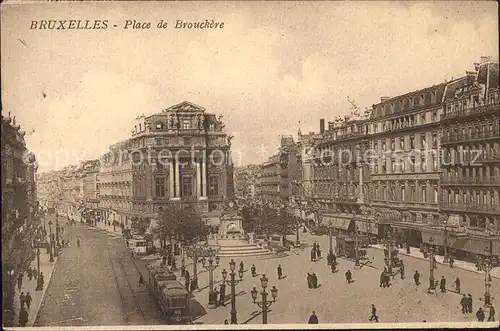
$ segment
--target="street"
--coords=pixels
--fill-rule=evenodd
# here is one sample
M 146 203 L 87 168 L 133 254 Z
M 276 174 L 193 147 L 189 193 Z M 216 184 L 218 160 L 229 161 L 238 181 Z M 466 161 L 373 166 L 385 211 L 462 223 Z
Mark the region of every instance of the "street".
M 470 293 L 474 300 L 474 314 L 462 314 L 459 305 L 461 295 L 449 290 L 445 293 L 427 294 L 429 262 L 417 258 L 401 256 L 406 266 L 406 279 L 401 279 L 397 273 L 390 288 L 379 288 L 379 276 L 384 266 L 382 249 L 368 248 L 368 257 L 371 262 L 356 270 L 353 262 L 338 258 L 338 272 L 332 273 L 326 263 L 326 254 L 328 250 L 328 236 L 301 236 L 302 249 L 288 252 L 288 257 L 256 257 L 244 258 L 245 270 L 243 281 L 236 286 L 236 304 L 238 324 L 258 324 L 262 322 L 261 309 L 253 304 L 250 292 L 254 285 L 260 293 L 260 276 L 265 273 L 269 279 L 268 290 L 273 286 L 278 287 L 278 296 L 268 312 L 268 323 L 306 323 L 312 310 L 317 313 L 320 323 L 368 323 L 372 302 L 378 308 L 379 322 L 471 322 L 476 320 L 475 312 L 482 303 L 479 299 L 484 295 L 484 275 L 440 265 L 434 275 L 436 281 L 445 275 L 448 290 L 453 288 L 453 283 L 458 274 L 461 280 L 462 293 Z M 71 242 L 71 247 L 65 249 L 60 257 L 35 324 L 35 326 L 62 326 L 164 324 L 156 305 L 145 287 L 137 287 L 138 273 L 120 236 L 94 228 L 83 227 L 79 224 L 71 227 L 66 226 L 64 236 Z M 208 296 L 208 273 L 199 262 L 198 267 L 199 291 L 195 291 L 191 301 L 191 315 L 194 323 L 213 324 L 222 324 L 226 318 L 230 321 L 230 286 L 226 285 L 226 306 L 213 309 L 207 308 Z M 218 290 L 222 279 L 221 270 L 229 268 L 229 259 L 223 258 L 214 273 L 214 289 Z M 321 245 L 322 257 L 318 262 L 310 262 L 310 244 L 315 241 Z M 306 274 L 315 272 L 318 277 L 320 288 L 312 289 L 307 288 Z M 494 278 L 492 284 L 493 304 L 499 308 L 498 292 L 500 280 Z M 421 275 L 421 286 L 415 286 L 412 275 L 416 269 Z M 343 274 L 349 269 L 352 273 L 354 282 L 348 285 Z M 284 279 L 277 280 L 276 268 L 280 263 L 283 268 Z M 258 276 L 252 279 L 249 269 L 253 263 L 256 267 Z M 192 275 L 192 261 L 188 260 L 187 268 Z M 81 248 L 76 247 L 76 238 L 80 238 Z M 238 265 L 241 259 L 234 259 Z M 177 272 L 179 281 L 183 281 Z
M 146 324 L 162 324 L 160 314 L 145 287 L 137 287 L 138 275 L 123 242 L 122 238 L 108 234 L 94 228 L 88 228 L 81 225 L 67 226 L 65 223 L 63 237 L 69 240 L 71 247 L 64 248 L 53 275 L 34 326 L 68 326 Z M 76 239 L 80 238 L 81 248 L 77 248 Z

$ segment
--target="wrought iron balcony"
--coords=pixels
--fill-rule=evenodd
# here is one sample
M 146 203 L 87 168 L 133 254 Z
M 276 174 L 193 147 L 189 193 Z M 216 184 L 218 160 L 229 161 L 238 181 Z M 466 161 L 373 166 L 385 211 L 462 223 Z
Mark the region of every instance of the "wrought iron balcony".
M 441 180 L 441 184 L 444 185 L 500 185 L 500 178 L 494 177 L 481 177 L 483 178 L 477 177 L 469 177 L 467 178 L 445 178 Z
M 441 141 L 445 144 L 450 143 L 466 142 L 478 140 L 482 140 L 492 138 L 500 138 L 500 132 L 497 130 L 485 130 L 485 132 L 476 132 L 469 134 L 451 134 L 448 136 L 443 136 Z
M 473 203 L 465 203 L 445 202 L 441 202 L 439 206 L 443 209 L 460 211 L 467 212 L 478 212 L 489 213 L 500 214 L 500 205 L 493 205 Z
M 479 114 L 486 113 L 499 110 L 500 104 L 498 103 L 493 103 L 495 104 L 491 104 L 473 107 L 458 111 L 452 112 L 447 112 L 443 115 L 442 119 L 447 119 L 465 117 L 467 116 Z

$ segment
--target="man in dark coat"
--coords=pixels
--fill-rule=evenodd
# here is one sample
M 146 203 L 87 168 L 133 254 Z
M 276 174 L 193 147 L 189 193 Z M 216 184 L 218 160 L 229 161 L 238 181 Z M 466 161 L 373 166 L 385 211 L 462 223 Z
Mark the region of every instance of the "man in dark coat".
M 18 290 L 20 291 L 22 286 L 23 280 L 23 276 L 24 276 L 22 272 L 20 273 L 19 274 L 17 280 Z
M 26 309 L 25 310 L 23 306 L 20 311 L 18 321 L 20 326 L 25 327 L 28 322 L 29 318 L 29 315 Z
M 315 315 L 315 311 L 312 311 L 312 313 L 308 321 L 308 324 L 319 324 L 318 318 L 316 314 Z
M 315 273 L 314 272 L 311 276 L 311 280 L 312 282 L 313 288 L 317 288 L 318 286 L 318 279 Z
M 336 270 L 336 262 L 332 261 L 331 265 L 330 263 L 332 273 L 334 273 Z
M 32 280 L 33 276 L 33 271 L 31 266 L 29 266 L 27 270 L 28 278 L 30 280 Z
M 420 283 L 419 281 L 420 275 L 417 270 L 416 272 L 415 270 L 414 276 L 414 280 L 416 285 L 418 286 Z
M 385 278 L 385 274 L 383 271 L 380 275 L 380 287 L 384 287 L 385 289 L 386 285 Z
M 490 307 L 488 320 L 486 321 L 490 322 L 491 321 L 495 321 L 495 310 L 492 304 Z
M 314 262 L 316 261 L 316 252 L 314 247 L 311 251 L 311 261 Z
M 480 307 L 477 312 L 476 315 L 478 321 L 483 322 L 485 318 L 485 314 L 481 307 Z
M 469 292 L 467 299 L 467 309 L 468 313 L 472 313 L 473 311 L 473 300 L 471 295 Z
M 281 265 L 278 265 L 277 270 L 278 277 L 279 281 L 281 279 L 283 274 L 282 273 L 282 269 Z
M 351 271 L 350 270 L 346 271 L 345 276 L 345 277 L 349 285 L 351 283 L 352 275 Z
M 400 271 L 401 279 L 404 279 L 404 270 L 405 272 L 404 267 L 404 265 L 401 265 L 400 267 Z
M 455 288 L 457 293 L 460 293 L 461 287 L 461 282 L 458 276 L 457 277 L 454 283 L 455 283 Z
M 440 281 L 440 288 L 441 292 L 446 292 L 446 279 L 444 277 L 443 275 Z
M 24 309 L 24 306 L 26 302 L 26 297 L 24 293 L 25 292 L 21 292 L 20 296 L 19 297 L 20 305 L 21 309 Z
M 220 294 L 219 300 L 219 304 L 223 306 L 225 306 L 225 285 L 223 284 L 220 285 L 220 289 L 219 296 Z
M 244 264 L 242 260 L 239 265 L 239 268 L 243 273 L 244 269 Z
M 370 321 L 375 320 L 375 322 L 378 322 L 378 316 L 376 315 L 377 311 L 377 310 L 373 303 L 371 306 L 371 317 L 369 319 Z
M 256 268 L 254 264 L 252 264 L 251 269 L 252 277 L 255 277 L 256 275 Z
M 25 298 L 25 302 L 28 310 L 30 309 L 30 306 L 33 299 L 32 298 L 29 292 L 28 291 Z
M 307 278 L 308 288 L 311 288 L 309 289 L 313 288 L 312 277 L 312 275 L 308 273 L 307 274 Z
M 468 312 L 467 305 L 467 298 L 465 294 L 464 294 L 460 301 L 460 305 L 462 306 L 462 313 L 464 314 Z

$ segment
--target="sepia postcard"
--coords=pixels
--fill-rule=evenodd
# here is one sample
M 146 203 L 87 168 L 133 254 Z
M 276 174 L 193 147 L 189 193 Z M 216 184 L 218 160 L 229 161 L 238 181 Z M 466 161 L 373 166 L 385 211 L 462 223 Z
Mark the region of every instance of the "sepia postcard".
M 499 328 L 500 313 L 500 103 L 498 2 L 490 1 L 25 1 L 4 1 L 1 6 L 1 56 L 2 326 L 7 329 L 83 330 L 250 329 Z

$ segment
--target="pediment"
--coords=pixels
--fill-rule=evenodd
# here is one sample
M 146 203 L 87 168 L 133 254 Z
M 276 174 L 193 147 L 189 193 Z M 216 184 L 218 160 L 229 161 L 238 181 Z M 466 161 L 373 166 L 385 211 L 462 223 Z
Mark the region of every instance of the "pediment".
M 204 112 L 205 110 L 206 109 L 202 107 L 193 103 L 186 101 L 183 102 L 175 105 L 174 105 L 166 109 L 165 111 L 169 112 L 173 111 L 174 112 L 180 111 L 181 112 L 194 112 L 192 113 L 200 112 Z

